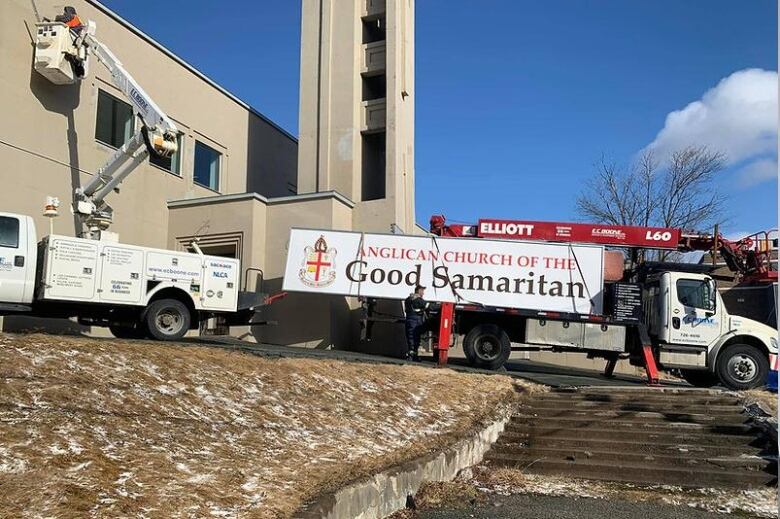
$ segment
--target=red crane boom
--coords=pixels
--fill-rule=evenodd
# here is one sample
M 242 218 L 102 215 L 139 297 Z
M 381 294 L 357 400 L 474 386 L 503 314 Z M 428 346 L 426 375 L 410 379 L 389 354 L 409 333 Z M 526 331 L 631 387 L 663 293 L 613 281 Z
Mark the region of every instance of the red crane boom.
M 685 232 L 678 228 L 649 227 L 637 226 L 517 220 L 480 219 L 477 224 L 447 224 L 444 215 L 433 215 L 430 221 L 431 234 L 448 237 L 468 237 L 597 244 L 635 249 L 654 249 L 684 252 L 697 251 L 718 251 L 731 271 L 739 275 L 743 282 L 777 282 L 777 271 L 770 256 L 775 242 L 770 237 L 770 231 L 763 231 L 732 242 L 721 235 L 717 235 Z

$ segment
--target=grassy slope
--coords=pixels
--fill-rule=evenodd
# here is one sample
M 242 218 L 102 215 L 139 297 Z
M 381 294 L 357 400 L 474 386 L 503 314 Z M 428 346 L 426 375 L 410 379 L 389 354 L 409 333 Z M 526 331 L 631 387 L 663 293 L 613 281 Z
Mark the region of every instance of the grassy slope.
M 0 517 L 38 516 L 81 517 L 90 515 L 168 517 L 289 517 L 306 499 L 376 470 L 422 454 L 457 437 L 493 415 L 500 404 L 512 398 L 518 387 L 507 377 L 471 375 L 412 366 L 397 366 L 294 359 L 271 360 L 217 349 L 113 340 L 97 340 L 40 335 L 22 336 L 0 335 Z

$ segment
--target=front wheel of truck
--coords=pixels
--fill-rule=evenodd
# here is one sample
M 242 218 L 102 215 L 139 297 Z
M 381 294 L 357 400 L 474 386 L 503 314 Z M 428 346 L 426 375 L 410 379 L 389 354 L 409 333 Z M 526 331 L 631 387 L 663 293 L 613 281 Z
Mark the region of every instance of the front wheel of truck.
M 747 344 L 733 344 L 726 347 L 718 356 L 716 368 L 719 379 L 724 385 L 733 390 L 744 390 L 758 387 L 764 384 L 768 374 L 769 366 L 767 355 L 757 348 Z
M 173 340 L 177 340 L 183 337 L 189 329 L 191 320 L 190 312 L 186 305 L 177 299 L 160 299 L 150 303 L 143 315 L 142 323 L 149 332 L 150 336 L 155 339 L 168 341 Z
M 471 329 L 466 335 L 463 342 L 464 353 L 471 365 L 480 368 L 494 370 L 501 368 L 508 359 L 511 353 L 511 341 L 506 332 L 498 326 L 493 324 L 479 324 Z

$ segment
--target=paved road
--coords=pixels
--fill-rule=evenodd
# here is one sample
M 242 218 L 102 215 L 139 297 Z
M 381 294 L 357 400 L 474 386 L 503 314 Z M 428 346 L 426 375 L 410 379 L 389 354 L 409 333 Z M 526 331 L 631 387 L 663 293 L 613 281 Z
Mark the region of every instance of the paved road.
M 465 359 L 451 359 L 449 367 L 459 371 L 492 374 L 500 373 L 555 387 L 566 386 L 642 386 L 646 381 L 640 377 L 625 375 L 617 375 L 613 378 L 607 378 L 594 371 L 550 365 L 525 361 L 513 361 L 506 364 L 506 369 L 498 372 L 475 369 L 467 366 Z M 251 343 L 225 336 L 204 337 L 185 339 L 185 344 L 214 346 L 229 349 L 235 349 L 266 357 L 285 357 L 324 358 L 351 361 L 376 363 L 407 364 L 407 361 L 395 358 L 338 350 L 323 350 Z M 431 357 L 423 358 L 422 365 L 435 367 Z M 688 386 L 684 383 L 664 382 L 663 385 L 673 385 Z
M 469 518 L 482 519 L 605 519 L 610 518 L 633 519 L 703 519 L 720 516 L 716 514 L 697 510 L 684 506 L 677 506 L 654 503 L 571 497 L 562 497 L 522 494 L 503 497 L 497 497 L 492 501 L 484 505 L 455 509 L 437 509 L 418 512 L 418 519 L 465 519 Z

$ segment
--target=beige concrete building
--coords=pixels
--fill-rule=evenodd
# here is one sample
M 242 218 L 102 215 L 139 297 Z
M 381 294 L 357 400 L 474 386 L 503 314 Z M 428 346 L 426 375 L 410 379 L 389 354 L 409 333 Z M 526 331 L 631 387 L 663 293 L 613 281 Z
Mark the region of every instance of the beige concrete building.
M 356 203 L 353 220 L 354 230 L 415 233 L 414 191 L 414 0 L 302 0 L 302 16 L 299 159 L 298 184 L 300 192 L 338 191 Z
M 83 19 L 97 22 L 97 37 L 117 55 L 127 69 L 181 130 L 179 152 L 169 161 L 146 161 L 107 200 L 114 210 L 113 230 L 124 243 L 183 249 L 196 235 L 205 253 L 241 258 L 247 288 L 273 292 L 280 290 L 289 232 L 291 226 L 414 233 L 413 75 L 413 2 L 409 0 L 303 0 L 301 62 L 301 142 L 234 96 L 95 0 L 69 0 Z M 4 65 L 0 103 L 0 157 L 5 190 L 0 193 L 0 210 L 35 216 L 40 233 L 47 231 L 48 221 L 41 215 L 45 196 L 58 196 L 65 208 L 72 202 L 74 189 L 87 183 L 112 152 L 133 134 L 137 125 L 131 108 L 106 71 L 93 57 L 87 78 L 72 86 L 54 86 L 32 69 L 35 15 L 29 0 L 0 1 L 0 59 Z M 276 321 L 279 325 L 230 330 L 246 339 L 313 347 L 357 348 L 359 308 L 353 299 L 292 294 L 255 319 Z M 73 235 L 81 230 L 66 208 L 54 225 L 57 233 Z M 399 327 L 391 327 L 375 345 L 403 348 Z M 51 18 L 62 12 L 65 3 L 36 0 L 41 15 Z M 15 322 L 7 318 L 4 327 L 11 330 Z
M 116 53 L 125 66 L 181 129 L 180 150 L 171 161 L 142 164 L 121 186 L 121 192 L 107 197 L 115 212 L 113 229 L 124 242 L 163 247 L 168 243 L 169 212 L 166 201 L 255 191 L 265 196 L 284 196 L 296 193 L 297 157 L 296 139 L 97 2 L 74 0 L 66 3 L 75 6 L 82 18 L 96 21 L 98 37 Z M 35 17 L 29 0 L 6 0 L 0 3 L 0 62 L 4 63 L 0 81 L 2 117 L 0 121 L 0 158 L 5 189 L 0 192 L 1 210 L 35 215 L 39 229 L 47 229 L 48 223 L 41 215 L 45 195 L 58 196 L 65 207 L 72 201 L 74 188 L 84 184 L 107 159 L 110 153 L 135 131 L 132 110 L 104 67 L 92 59 L 88 78 L 74 85 L 58 86 L 50 83 L 32 69 Z M 51 18 L 62 12 L 63 2 L 36 0 L 41 15 Z M 66 207 L 55 226 L 56 233 L 73 234 L 77 229 Z

